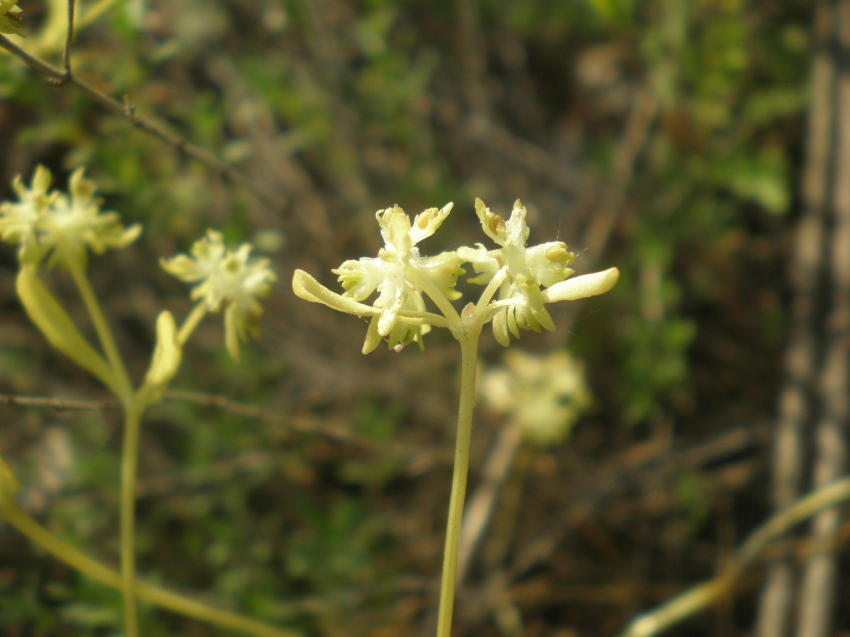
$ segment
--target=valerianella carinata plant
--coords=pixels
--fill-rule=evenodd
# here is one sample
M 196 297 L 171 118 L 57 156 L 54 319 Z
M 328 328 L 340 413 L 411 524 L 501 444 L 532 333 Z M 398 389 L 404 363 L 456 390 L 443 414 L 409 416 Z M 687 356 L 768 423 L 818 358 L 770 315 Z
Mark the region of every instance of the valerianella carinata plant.
M 137 596 L 181 613 L 252 634 L 281 637 L 293 637 L 289 633 L 220 609 L 215 609 L 137 581 L 135 566 L 135 488 L 140 427 L 145 409 L 159 399 L 179 369 L 185 344 L 205 314 L 224 311 L 225 344 L 232 357 L 238 360 L 240 343 L 256 332 L 261 309 L 259 299 L 268 295 L 276 278 L 266 259 L 253 259 L 249 243 L 232 250 L 225 247 L 221 233 L 211 230 L 191 248 L 191 256 L 179 255 L 161 262 L 164 268 L 179 279 L 196 284 L 190 296 L 197 304 L 179 327 L 170 311 L 161 311 L 156 322 L 156 343 L 148 370 L 138 388 L 133 385 L 109 325 L 86 273 L 89 255 L 126 247 L 140 237 L 141 225 L 124 226 L 118 213 L 101 210 L 102 201 L 95 196 L 95 185 L 78 169 L 70 175 L 67 192 L 50 189 L 51 175 L 46 168 L 38 166 L 28 188 L 18 176 L 12 184 L 19 201 L 0 203 L 0 239 L 18 245 L 19 268 L 15 289 L 27 314 L 52 345 L 98 379 L 120 400 L 124 413 L 124 437 L 121 467 L 120 526 L 121 574 L 116 574 L 68 546 L 37 525 L 13 500 L 19 485 L 9 465 L 0 457 L 0 510 L 9 521 L 50 553 L 103 583 L 123 590 L 126 637 L 139 635 L 136 602 Z M 68 271 L 85 306 L 100 347 L 91 343 L 39 275 L 45 262 L 47 267 Z M 15 5 L 7 3 L 0 6 L 7 22 L 0 21 L 0 30 L 15 27 Z
M 420 255 L 418 244 L 435 233 L 452 209 L 452 204 L 426 210 L 411 220 L 398 205 L 375 213 L 385 245 L 376 256 L 347 261 L 334 271 L 345 291 L 342 295 L 331 291 L 307 273 L 297 269 L 292 280 L 294 293 L 305 300 L 322 303 L 336 310 L 371 319 L 362 352 L 372 352 L 383 339 L 397 352 L 412 341 L 423 347 L 423 337 L 434 327 L 448 328 L 461 347 L 461 385 L 452 491 L 450 499 L 436 637 L 450 637 L 457 569 L 458 542 L 465 495 L 476 380 L 478 338 L 484 326 L 492 320 L 495 339 L 504 346 L 509 345 L 511 335 L 519 339 L 521 330 L 555 330 L 554 322 L 545 305 L 560 301 L 576 300 L 605 293 L 613 287 L 620 276 L 617 268 L 575 277 L 569 266 L 576 256 L 560 241 L 527 247 L 528 232 L 525 207 L 518 200 L 507 222 L 477 199 L 475 209 L 485 234 L 499 246 L 492 250 L 483 245 L 463 247 L 434 256 Z M 452 302 L 462 297 L 455 287 L 468 262 L 477 275 L 469 281 L 485 286 L 480 297 L 458 312 Z M 427 309 L 426 297 L 431 301 L 437 312 Z

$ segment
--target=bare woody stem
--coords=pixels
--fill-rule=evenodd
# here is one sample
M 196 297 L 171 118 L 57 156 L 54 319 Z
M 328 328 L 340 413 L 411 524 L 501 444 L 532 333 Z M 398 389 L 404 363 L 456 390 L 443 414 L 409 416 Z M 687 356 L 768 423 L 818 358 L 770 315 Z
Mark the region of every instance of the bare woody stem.
M 65 71 L 65 76 L 69 78 L 72 76 L 70 54 L 75 32 L 74 27 L 74 21 L 76 0 L 68 0 L 68 24 L 65 45 L 63 55 L 63 64 Z
M 255 184 L 242 172 L 222 161 L 212 154 L 167 131 L 161 126 L 153 121 L 138 114 L 128 96 L 121 102 L 95 88 L 72 73 L 70 61 L 70 47 L 74 37 L 70 30 L 66 43 L 62 70 L 30 54 L 0 33 L 0 46 L 42 75 L 52 84 L 56 86 L 70 85 L 84 94 L 107 110 L 126 120 L 136 128 L 170 146 L 173 150 L 205 165 L 221 176 L 245 188 L 256 195 L 267 204 L 279 209 L 287 207 L 285 199 Z M 73 2 L 69 6 L 69 25 L 73 28 Z

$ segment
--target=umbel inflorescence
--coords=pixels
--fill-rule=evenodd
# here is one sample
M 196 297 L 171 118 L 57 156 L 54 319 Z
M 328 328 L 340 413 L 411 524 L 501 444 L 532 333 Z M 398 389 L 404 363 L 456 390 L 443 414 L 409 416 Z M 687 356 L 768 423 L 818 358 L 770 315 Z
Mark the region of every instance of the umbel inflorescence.
M 424 336 L 433 327 L 447 327 L 461 346 L 461 373 L 454 469 L 448 516 L 436 637 L 450 637 L 457 574 L 459 538 L 469 461 L 472 420 L 476 393 L 477 345 L 483 326 L 492 321 L 495 340 L 507 347 L 511 336 L 519 338 L 521 330 L 556 329 L 546 305 L 553 302 L 579 299 L 605 293 L 615 285 L 620 274 L 616 268 L 572 278 L 573 270 L 569 268 L 575 257 L 564 242 L 555 241 L 527 247 L 528 231 L 525 207 L 517 200 L 508 222 L 493 212 L 478 198 L 474 207 L 485 234 L 499 246 L 492 250 L 479 243 L 474 247 L 462 247 L 433 256 L 422 256 L 417 244 L 434 233 L 452 210 L 452 204 L 425 210 L 412 221 L 398 205 L 376 213 L 384 243 L 377 256 L 346 261 L 334 271 L 345 290 L 342 294 L 334 293 L 301 269 L 294 272 L 293 290 L 300 297 L 348 313 L 371 318 L 362 352 L 373 351 L 383 338 L 396 352 L 412 341 L 422 346 Z M 455 288 L 467 262 L 478 275 L 469 281 L 485 286 L 477 302 L 468 304 L 459 313 L 452 303 L 463 295 Z M 427 296 L 439 312 L 429 311 L 424 302 Z
M 322 303 L 340 311 L 371 318 L 362 353 L 373 351 L 383 338 L 396 352 L 412 341 L 423 345 L 423 337 L 432 326 L 447 327 L 454 332 L 479 328 L 492 320 L 495 339 L 506 347 L 512 335 L 519 339 L 521 329 L 539 331 L 556 329 L 546 305 L 550 303 L 599 295 L 611 289 L 620 276 L 617 268 L 571 278 L 574 271 L 569 268 L 575 257 L 564 242 L 556 241 L 526 247 L 529 231 L 526 221 L 526 208 L 517 200 L 507 222 L 477 198 L 475 208 L 485 234 L 500 247 L 491 250 L 479 243 L 474 247 L 462 247 L 433 256 L 421 256 L 417 244 L 434 233 L 453 208 L 451 203 L 440 209 L 430 208 L 415 217 L 413 223 L 399 206 L 377 211 L 376 216 L 384 242 L 377 256 L 346 261 L 334 271 L 345 290 L 343 294 L 333 293 L 304 271 L 295 270 L 292 289 L 303 299 Z M 460 316 L 450 302 L 462 297 L 455 287 L 468 262 L 478 275 L 469 281 L 486 286 L 477 304 L 469 304 Z M 442 313 L 438 314 L 426 310 L 424 296 L 428 296 Z M 377 296 L 370 305 L 363 302 L 376 292 Z

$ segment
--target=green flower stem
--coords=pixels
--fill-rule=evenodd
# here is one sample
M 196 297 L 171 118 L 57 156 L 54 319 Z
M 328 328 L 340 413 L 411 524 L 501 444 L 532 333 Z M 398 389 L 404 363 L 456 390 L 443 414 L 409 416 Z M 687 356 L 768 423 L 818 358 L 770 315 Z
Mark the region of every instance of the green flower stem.
M 137 580 L 135 587 L 137 595 L 141 599 L 182 615 L 194 618 L 207 623 L 258 637 L 300 637 L 297 633 L 280 629 L 218 608 L 214 608 L 174 593 Z M 122 576 L 57 538 L 29 516 L 12 501 L 0 502 L 0 510 L 10 524 L 36 544 L 59 560 L 104 585 L 117 590 L 125 590 Z
M 461 384 L 453 475 L 446 536 L 437 628 L 437 637 L 450 637 L 456 585 L 459 539 L 466 489 L 469 459 L 473 411 L 475 402 L 478 338 L 482 327 L 474 314 L 465 317 L 452 331 L 461 345 Z
M 138 458 L 138 451 L 142 414 L 145 407 L 134 400 L 127 411 L 125 418 L 121 470 L 120 511 L 120 560 L 124 601 L 125 631 L 126 637 L 138 637 L 138 618 L 136 604 L 135 534 L 135 492 Z
M 207 304 L 202 301 L 195 306 L 185 320 L 178 333 L 177 338 L 178 344 L 182 347 L 188 340 L 200 322 L 208 312 Z
M 115 343 L 114 338 L 82 266 L 75 263 L 69 263 L 69 268 L 71 275 L 84 302 L 97 334 L 104 352 L 115 377 L 119 400 L 127 407 L 133 398 L 133 387 L 122 358 Z

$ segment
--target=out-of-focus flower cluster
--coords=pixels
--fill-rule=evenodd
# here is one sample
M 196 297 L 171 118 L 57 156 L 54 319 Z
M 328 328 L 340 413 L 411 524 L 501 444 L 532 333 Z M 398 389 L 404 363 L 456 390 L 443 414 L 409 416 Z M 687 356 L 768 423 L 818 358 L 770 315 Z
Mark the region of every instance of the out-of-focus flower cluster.
M 561 441 L 566 437 L 579 417 L 591 405 L 591 398 L 586 384 L 583 365 L 562 349 L 546 356 L 537 356 L 518 350 L 510 350 L 502 357 L 505 365 L 487 370 L 481 377 L 481 390 L 484 401 L 494 411 L 505 416 L 509 423 L 519 427 L 526 439 L 536 444 L 547 445 Z
M 14 177 L 13 187 L 20 201 L 0 203 L 0 236 L 6 242 L 19 244 L 19 258 L 22 264 L 36 264 L 50 252 L 49 265 L 60 264 L 68 268 L 85 267 L 87 259 L 87 249 L 99 255 L 110 248 L 122 248 L 133 242 L 141 232 L 140 224 L 124 227 L 117 213 L 100 211 L 101 200 L 95 196 L 95 185 L 91 180 L 85 179 L 82 167 L 74 171 L 68 180 L 68 193 L 50 190 L 51 174 L 45 167 L 38 166 L 28 188 L 19 176 Z
M 252 245 L 244 243 L 235 250 L 225 248 L 222 233 L 208 229 L 206 236 L 195 242 L 189 251 L 191 255 L 181 254 L 161 261 L 162 268 L 182 281 L 198 284 L 192 289 L 191 298 L 196 301 L 208 312 L 218 312 L 224 309 L 225 341 L 228 351 L 235 360 L 239 360 L 239 343 L 256 334 L 258 321 L 263 309 L 257 298 L 267 297 L 277 277 L 271 269 L 269 259 L 251 258 Z
M 382 338 L 397 351 L 413 340 L 422 346 L 422 338 L 433 325 L 458 329 L 462 318 L 449 304 L 462 296 L 455 288 L 463 263 L 470 262 L 478 275 L 469 281 L 487 286 L 474 312 L 479 327 L 492 320 L 495 337 L 501 345 L 509 345 L 511 335 L 519 339 L 520 329 L 555 330 L 555 325 L 544 304 L 565 300 L 574 300 L 604 293 L 612 288 L 619 276 L 617 268 L 572 278 L 573 270 L 569 268 L 575 256 L 562 241 L 550 242 L 530 247 L 525 246 L 530 232 L 526 224 L 526 209 L 518 200 L 507 223 L 478 199 L 475 208 L 484 231 L 500 248 L 489 250 L 480 243 L 475 248 L 461 247 L 433 257 L 421 257 L 417 244 L 434 233 L 452 209 L 452 203 L 440 209 L 431 208 L 416 216 L 412 224 L 407 214 L 398 206 L 378 211 L 376 215 L 384 241 L 377 257 L 346 261 L 334 271 L 345 290 L 344 294 L 333 293 L 304 271 L 296 270 L 292 287 L 298 296 L 352 314 L 372 317 L 362 352 L 367 353 L 375 349 Z M 424 296 L 429 296 L 442 315 L 427 311 Z M 363 302 L 377 290 L 378 296 L 370 306 Z
M 9 34 L 14 34 L 20 36 L 27 37 L 21 26 L 21 19 L 19 15 L 22 11 L 17 5 L 17 0 L 0 0 L 0 33 Z

